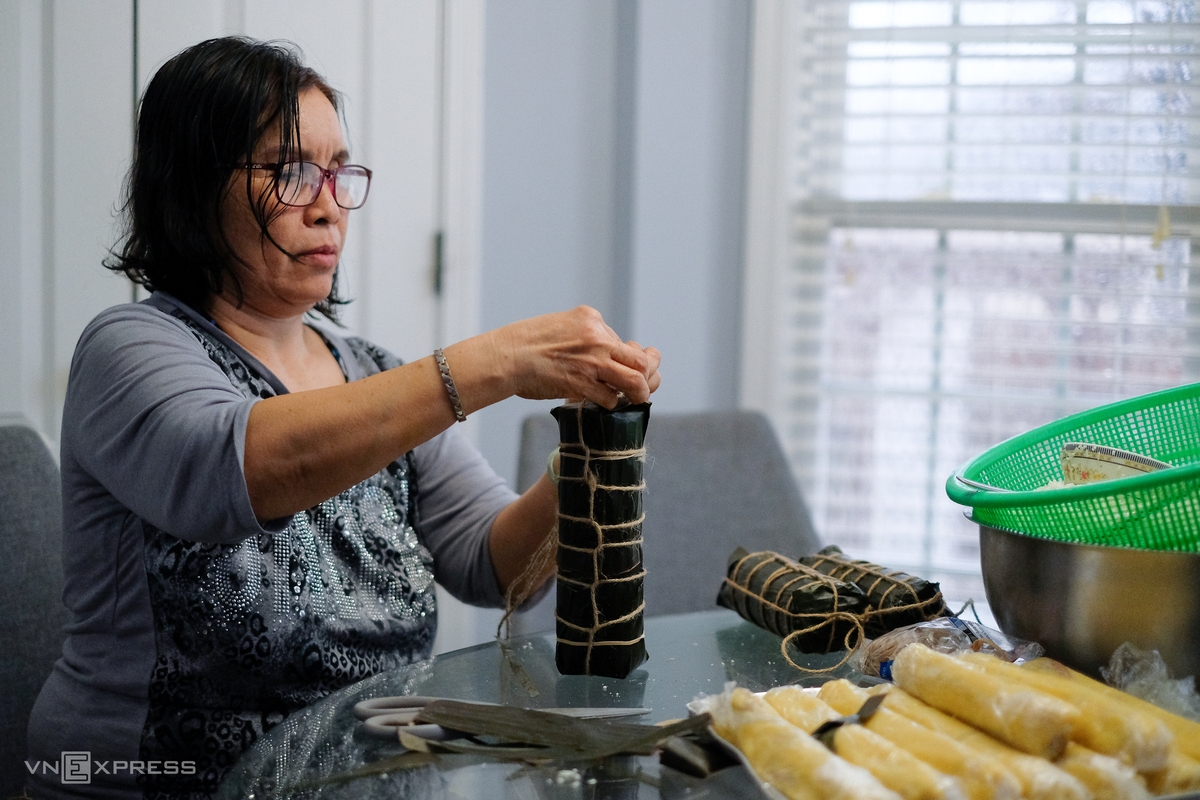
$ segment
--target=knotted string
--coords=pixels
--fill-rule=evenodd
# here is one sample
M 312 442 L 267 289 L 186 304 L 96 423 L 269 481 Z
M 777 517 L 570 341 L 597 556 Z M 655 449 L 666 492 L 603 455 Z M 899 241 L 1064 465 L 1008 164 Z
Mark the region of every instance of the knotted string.
M 781 651 L 786 661 L 798 670 L 815 674 L 833 671 L 845 664 L 865 638 L 860 615 L 840 610 L 838 581 L 832 577 L 773 552 L 748 554 L 735 563 L 729 572 L 739 580 L 726 577 L 724 582 L 742 601 L 737 610 L 743 617 L 752 618 L 745 604 L 750 601 L 755 601 L 763 612 L 770 611 L 770 618 L 764 612 L 762 624 L 770 630 L 783 636 Z M 838 621 L 850 624 L 844 640 L 846 655 L 835 665 L 821 669 L 812 669 L 796 663 L 788 653 L 788 645 L 792 640 L 828 627 L 829 635 L 826 645 L 827 650 L 831 649 Z M 806 589 L 816 584 L 828 586 L 833 596 L 833 611 L 810 613 L 794 612 L 780 604 L 787 592 L 793 588 Z M 761 594 L 747 588 L 758 571 L 768 566 L 776 567 L 763 581 Z M 767 555 L 743 577 L 741 571 L 748 559 Z

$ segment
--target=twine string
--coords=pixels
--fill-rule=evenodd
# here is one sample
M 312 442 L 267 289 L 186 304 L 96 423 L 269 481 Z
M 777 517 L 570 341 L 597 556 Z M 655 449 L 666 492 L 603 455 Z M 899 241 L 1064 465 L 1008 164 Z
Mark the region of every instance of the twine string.
M 644 481 L 634 486 L 616 486 L 600 484 L 589 468 L 592 461 L 616 461 L 632 458 L 645 458 L 645 448 L 617 451 L 604 451 L 592 450 L 582 441 L 582 404 L 576 413 L 579 421 L 580 439 L 578 443 L 585 453 L 560 452 L 560 459 L 576 459 L 584 461 L 581 477 L 560 475 L 559 481 L 586 482 L 590 490 L 589 509 L 592 518 L 580 518 L 559 513 L 557 519 L 593 525 L 597 531 L 601 548 L 640 545 L 643 541 L 641 537 L 623 542 L 604 542 L 603 531 L 634 527 L 644 522 L 644 514 L 630 522 L 599 526 L 594 519 L 594 494 L 596 490 L 616 492 L 622 491 L 639 492 L 645 489 Z M 561 548 L 577 552 L 589 552 L 590 550 L 563 544 L 558 537 L 558 524 L 556 523 L 530 559 L 525 568 L 510 585 L 505 593 L 505 610 L 497 628 L 497 638 L 508 639 L 511 635 L 511 617 L 533 594 L 541 584 L 538 579 L 556 559 L 557 550 Z M 645 571 L 635 575 L 607 580 L 614 583 L 632 580 L 644 577 Z M 563 578 L 559 580 L 583 586 L 590 585 Z M 624 621 L 626 617 L 606 623 Z M 593 606 L 595 601 L 593 590 Z
M 542 583 L 537 579 L 545 573 L 550 564 L 555 560 L 557 550 L 560 545 L 558 538 L 558 526 L 556 523 L 531 557 L 525 568 L 510 584 L 505 593 L 505 610 L 497 628 L 496 637 L 506 641 L 511 635 L 511 617 L 529 598 Z

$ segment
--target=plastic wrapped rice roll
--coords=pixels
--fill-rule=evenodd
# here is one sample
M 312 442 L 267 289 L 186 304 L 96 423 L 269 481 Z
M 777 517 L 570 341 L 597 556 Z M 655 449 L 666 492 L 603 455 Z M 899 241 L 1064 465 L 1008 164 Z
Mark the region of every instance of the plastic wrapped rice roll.
M 741 751 L 759 776 L 791 800 L 901 800 L 900 796 L 879 783 L 869 772 L 840 758 L 806 732 L 786 720 L 763 699 L 742 688 L 728 688 L 724 693 L 702 699 L 703 709 L 712 714 L 714 731 Z
M 1058 698 L 1022 685 L 1001 680 L 959 658 L 937 652 L 920 644 L 910 644 L 898 653 L 892 665 L 892 676 L 902 689 L 928 704 L 973 725 L 1018 750 L 1052 760 L 1062 755 L 1082 715 L 1076 707 Z
M 1023 794 L 1029 800 L 1089 800 L 1091 794 L 1088 787 L 1071 774 L 1044 759 L 1015 750 L 977 729 L 945 713 L 925 704 L 893 685 L 885 685 L 871 689 L 870 694 L 887 693 L 886 705 L 889 709 L 933 731 L 944 735 L 997 761 L 1020 781 Z
M 959 781 L 937 771 L 905 750 L 860 724 L 845 724 L 832 731 L 832 751 L 848 762 L 864 768 L 885 786 L 896 792 L 905 800 L 966 800 Z M 795 685 L 771 689 L 764 698 L 784 719 L 811 734 L 824 724 L 842 718 L 834 709 L 815 696 Z
M 1162 721 L 1148 717 L 1124 713 L 1121 708 L 1063 677 L 1024 669 L 989 655 L 965 652 L 962 657 L 966 662 L 994 676 L 1028 686 L 1056 697 L 1077 707 L 1081 712 L 1073 737 L 1075 741 L 1089 749 L 1121 760 L 1141 772 L 1155 772 L 1166 768 L 1170 749 L 1174 737 Z

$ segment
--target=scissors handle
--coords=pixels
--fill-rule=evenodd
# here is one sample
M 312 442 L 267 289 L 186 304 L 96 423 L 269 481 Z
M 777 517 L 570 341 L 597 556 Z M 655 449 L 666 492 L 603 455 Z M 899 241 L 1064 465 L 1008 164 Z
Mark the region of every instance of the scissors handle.
M 443 698 L 427 696 L 414 695 L 410 696 L 391 696 L 375 698 L 358 702 L 353 709 L 354 713 L 357 718 L 364 721 L 370 718 L 384 714 L 391 714 L 409 711 L 414 715 L 430 704 Z
M 425 707 L 443 698 L 415 695 L 411 696 L 394 696 L 374 698 L 357 703 L 353 708 L 354 715 L 363 722 L 365 730 L 373 736 L 396 740 L 399 728 L 422 738 L 438 741 L 461 737 L 463 733 L 444 729 L 438 725 L 416 722 L 416 718 Z M 584 708 L 548 708 L 536 710 L 580 718 L 611 718 L 649 714 L 649 709 L 639 708 Z M 472 701 L 482 705 L 493 706 L 497 704 Z
M 407 732 L 424 739 L 435 741 L 444 741 L 464 736 L 461 732 L 445 729 L 439 725 L 430 723 L 414 724 L 413 719 L 419 710 L 381 715 L 370 717 L 363 721 L 363 727 L 371 736 L 396 741 L 401 727 Z

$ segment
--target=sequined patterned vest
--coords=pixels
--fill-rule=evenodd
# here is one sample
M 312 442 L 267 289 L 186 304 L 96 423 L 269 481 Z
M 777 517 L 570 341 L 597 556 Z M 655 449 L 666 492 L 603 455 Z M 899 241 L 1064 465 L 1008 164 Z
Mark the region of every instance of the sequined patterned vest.
M 202 544 L 179 539 L 144 522 L 144 559 L 155 626 L 157 656 L 149 688 L 149 712 L 142 734 L 141 757 L 147 760 L 193 760 L 198 764 L 195 776 L 144 777 L 146 797 L 213 790 L 241 753 L 290 713 L 358 680 L 429 657 L 437 622 L 431 556 L 416 533 L 416 474 L 410 453 L 367 480 L 294 517 L 283 532 L 254 535 L 236 544 Z M 211 358 L 246 397 L 270 398 L 276 391 L 226 344 L 183 314 L 179 315 Z M 359 339 L 348 339 L 351 355 L 372 372 L 399 365 L 395 357 Z

